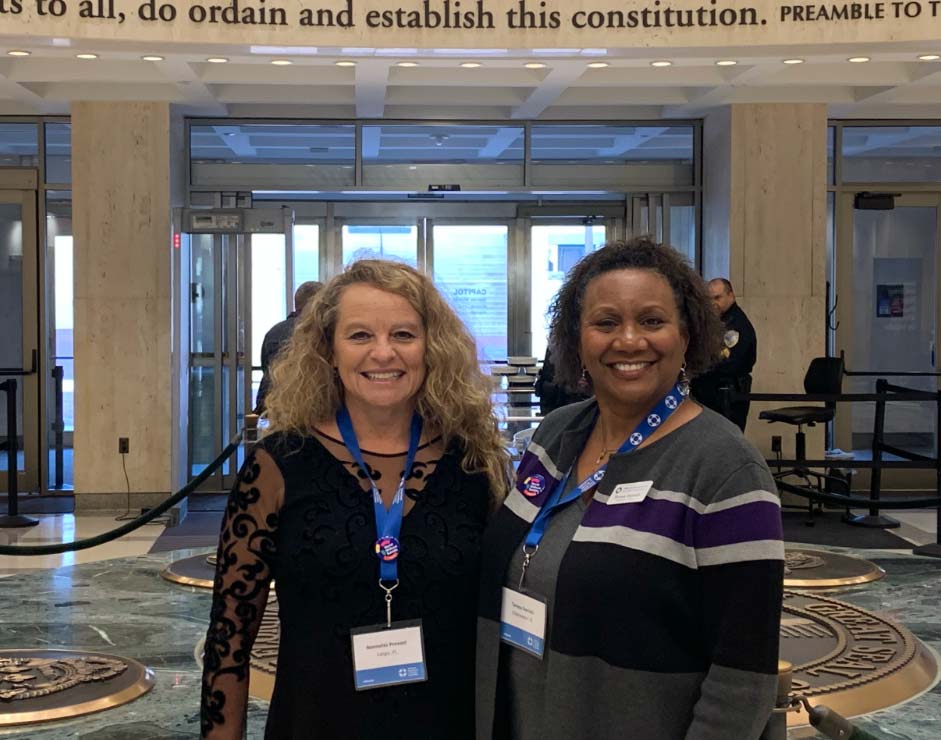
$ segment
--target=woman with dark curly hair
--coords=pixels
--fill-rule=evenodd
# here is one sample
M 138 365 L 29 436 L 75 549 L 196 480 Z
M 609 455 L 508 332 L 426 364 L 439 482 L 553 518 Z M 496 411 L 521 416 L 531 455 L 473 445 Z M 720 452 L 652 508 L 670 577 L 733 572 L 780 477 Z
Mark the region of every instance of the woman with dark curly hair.
M 223 518 L 204 664 L 201 717 L 203 738 L 237 740 L 244 736 L 251 650 L 266 609 L 277 608 L 280 631 L 277 668 L 265 734 L 270 739 L 364 740 L 377 737 L 461 740 L 473 737 L 475 634 L 481 539 L 485 523 L 509 484 L 509 462 L 491 409 L 489 379 L 480 371 L 474 340 L 427 276 L 402 263 L 363 259 L 329 281 L 301 313 L 288 344 L 275 361 L 267 409 L 271 428 L 245 462 Z M 272 578 L 276 580 L 277 604 L 267 603 Z
M 551 412 L 539 427 L 520 464 L 517 483 L 485 533 L 478 641 L 477 737 L 522 740 L 590 737 L 594 740 L 755 740 L 768 720 L 775 696 L 783 569 L 780 510 L 774 482 L 764 461 L 733 424 L 688 398 L 688 378 L 711 365 L 721 345 L 721 328 L 700 278 L 676 251 L 643 238 L 610 244 L 583 259 L 569 274 L 553 305 L 550 342 L 563 383 L 588 382 L 596 397 Z

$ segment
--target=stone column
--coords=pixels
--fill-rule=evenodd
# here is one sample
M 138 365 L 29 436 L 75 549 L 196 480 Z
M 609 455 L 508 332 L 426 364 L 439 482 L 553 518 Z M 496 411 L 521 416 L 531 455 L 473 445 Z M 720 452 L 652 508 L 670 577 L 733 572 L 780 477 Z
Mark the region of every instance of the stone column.
M 71 107 L 74 234 L 75 316 L 75 393 L 74 481 L 77 508 L 123 508 L 126 486 L 117 438 L 129 437 L 130 449 L 126 462 L 133 507 L 152 504 L 170 493 L 171 415 L 171 323 L 170 112 L 168 103 L 108 102 L 77 102 Z
M 756 328 L 759 349 L 753 384 L 753 392 L 803 393 L 803 378 L 811 359 L 825 354 L 826 182 L 826 106 L 822 104 L 734 104 L 706 116 L 704 127 L 704 203 L 703 264 L 705 278 L 726 277 L 732 282 L 739 302 Z M 771 434 L 783 436 L 785 457 L 793 455 L 794 427 L 757 421 L 760 409 L 795 403 L 752 404 L 746 435 L 764 452 L 769 452 Z M 822 427 L 808 435 L 808 456 L 823 457 Z

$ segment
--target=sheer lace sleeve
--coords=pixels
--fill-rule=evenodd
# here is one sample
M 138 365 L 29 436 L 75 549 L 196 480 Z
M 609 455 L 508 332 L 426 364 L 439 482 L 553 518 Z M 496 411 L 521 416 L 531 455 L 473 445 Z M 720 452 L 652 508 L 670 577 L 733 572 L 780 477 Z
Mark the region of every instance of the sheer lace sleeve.
M 276 463 L 265 451 L 256 448 L 243 465 L 227 503 L 221 529 L 209 627 L 205 643 L 201 706 L 201 729 L 203 738 L 214 740 L 228 739 L 241 740 L 244 733 L 251 651 L 266 606 L 275 550 L 279 511 L 284 500 L 284 482 Z

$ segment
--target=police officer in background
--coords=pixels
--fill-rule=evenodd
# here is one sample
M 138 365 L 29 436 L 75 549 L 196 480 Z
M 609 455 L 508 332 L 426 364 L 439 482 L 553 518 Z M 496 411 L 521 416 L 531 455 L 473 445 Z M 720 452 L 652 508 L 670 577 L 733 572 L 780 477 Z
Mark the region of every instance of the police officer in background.
M 263 340 L 261 351 L 261 363 L 263 374 L 258 390 L 254 412 L 260 415 L 266 410 L 265 400 L 271 384 L 270 371 L 270 366 L 275 357 L 292 335 L 296 319 L 307 304 L 323 286 L 322 282 L 314 281 L 306 281 L 296 288 L 294 299 L 294 310 L 282 321 L 274 325 L 266 334 Z
M 727 417 L 744 432 L 750 404 L 747 400 L 732 402 L 729 409 L 724 408 L 722 389 L 727 387 L 740 393 L 750 393 L 752 380 L 751 373 L 757 357 L 757 342 L 755 330 L 745 313 L 737 303 L 731 283 L 725 278 L 715 278 L 708 283 L 708 289 L 715 310 L 720 315 L 725 326 L 724 346 L 721 352 L 723 359 L 709 371 L 693 379 L 691 385 L 694 398 L 703 405 Z

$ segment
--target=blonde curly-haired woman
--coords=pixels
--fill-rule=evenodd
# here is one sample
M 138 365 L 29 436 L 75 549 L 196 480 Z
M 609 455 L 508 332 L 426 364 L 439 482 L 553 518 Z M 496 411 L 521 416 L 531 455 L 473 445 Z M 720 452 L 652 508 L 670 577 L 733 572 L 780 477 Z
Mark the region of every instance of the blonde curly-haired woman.
M 206 642 L 201 714 L 204 738 L 242 738 L 245 725 L 250 651 L 267 603 L 270 580 L 276 577 L 281 633 L 276 680 L 266 728 L 267 738 L 436 738 L 454 740 L 473 737 L 474 648 L 481 534 L 488 515 L 506 491 L 508 462 L 490 405 L 488 380 L 480 371 L 473 338 L 427 277 L 404 264 L 364 259 L 329 281 L 299 318 L 293 336 L 273 368 L 273 386 L 267 402 L 271 431 L 253 450 L 230 497 L 221 532 L 210 626 Z

